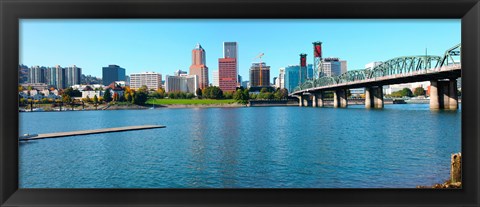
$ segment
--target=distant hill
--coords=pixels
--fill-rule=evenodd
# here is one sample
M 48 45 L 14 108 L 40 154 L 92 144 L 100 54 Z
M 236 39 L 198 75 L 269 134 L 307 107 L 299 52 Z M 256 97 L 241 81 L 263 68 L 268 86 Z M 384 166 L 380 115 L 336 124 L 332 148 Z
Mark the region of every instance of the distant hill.
M 81 84 L 89 85 L 90 84 L 102 84 L 102 79 L 100 78 L 95 77 L 90 75 L 86 75 L 86 77 L 83 73 L 81 76 Z

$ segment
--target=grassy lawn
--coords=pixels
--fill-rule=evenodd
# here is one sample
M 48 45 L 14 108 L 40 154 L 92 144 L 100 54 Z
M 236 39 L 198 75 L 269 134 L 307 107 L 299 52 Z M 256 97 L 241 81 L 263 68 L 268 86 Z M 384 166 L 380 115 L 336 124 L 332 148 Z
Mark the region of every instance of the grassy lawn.
M 164 105 L 181 104 L 187 105 L 194 104 L 228 104 L 235 103 L 235 100 L 233 99 L 216 100 L 214 99 L 151 99 L 147 101 L 146 104 Z

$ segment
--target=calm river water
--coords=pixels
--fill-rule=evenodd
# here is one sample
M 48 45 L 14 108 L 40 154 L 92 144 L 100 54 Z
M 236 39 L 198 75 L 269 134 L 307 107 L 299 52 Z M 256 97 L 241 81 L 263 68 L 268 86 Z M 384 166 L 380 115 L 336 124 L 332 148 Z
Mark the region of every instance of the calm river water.
M 461 111 L 430 111 L 427 105 L 404 104 L 400 105 L 387 105 L 381 110 L 368 110 L 361 106 L 350 106 L 346 109 L 299 107 L 201 108 L 142 110 L 20 113 L 20 134 L 28 133 L 33 134 L 150 124 L 166 125 L 166 128 L 39 140 L 20 143 L 20 188 L 27 188 L 414 188 L 418 185 L 431 185 L 444 182 L 449 176 L 450 154 L 461 151 Z

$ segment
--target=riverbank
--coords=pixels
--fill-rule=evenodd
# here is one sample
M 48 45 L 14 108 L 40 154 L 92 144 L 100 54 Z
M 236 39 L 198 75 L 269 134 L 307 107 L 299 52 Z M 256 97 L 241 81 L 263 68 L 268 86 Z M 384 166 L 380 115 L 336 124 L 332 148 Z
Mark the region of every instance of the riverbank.
M 157 99 L 155 100 L 150 100 L 144 105 L 138 105 L 129 103 L 121 102 L 106 104 L 101 104 L 96 106 L 92 104 L 77 105 L 72 108 L 71 106 L 53 107 L 52 104 L 35 104 L 32 111 L 30 108 L 20 107 L 18 112 L 42 112 L 65 111 L 81 111 L 104 110 L 142 110 L 151 109 L 174 108 L 224 108 L 243 107 L 247 107 L 247 105 L 238 103 L 232 99 L 221 100 L 199 99 Z

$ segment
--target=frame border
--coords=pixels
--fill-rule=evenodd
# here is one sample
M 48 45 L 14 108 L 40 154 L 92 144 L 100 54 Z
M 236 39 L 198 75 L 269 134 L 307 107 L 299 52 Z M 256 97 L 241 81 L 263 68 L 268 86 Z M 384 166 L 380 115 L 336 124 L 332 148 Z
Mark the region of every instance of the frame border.
M 188 205 L 203 206 L 222 205 L 239 206 L 247 205 L 268 206 L 309 206 L 314 205 L 333 206 L 480 206 L 479 129 L 479 83 L 480 55 L 480 0 L 317 0 L 282 0 L 200 0 L 143 0 L 139 1 L 129 0 L 0 0 L 0 182 L 0 206 L 142 206 Z M 287 19 L 318 18 L 336 18 L 340 19 L 355 18 L 380 18 L 384 19 L 405 18 L 409 19 L 444 18 L 462 18 L 462 63 L 464 67 L 462 71 L 462 128 L 463 188 L 459 190 L 425 189 L 200 189 L 46 189 L 18 189 L 18 140 L 12 137 L 18 137 L 18 113 L 17 100 L 11 97 L 17 97 L 19 48 L 19 18 L 205 18 L 258 18 L 262 19 L 275 18 Z

